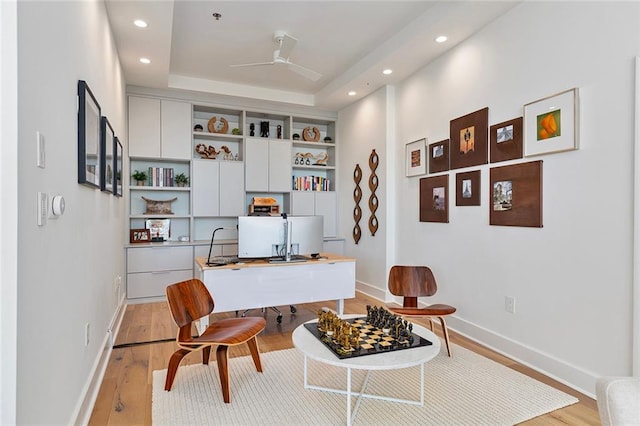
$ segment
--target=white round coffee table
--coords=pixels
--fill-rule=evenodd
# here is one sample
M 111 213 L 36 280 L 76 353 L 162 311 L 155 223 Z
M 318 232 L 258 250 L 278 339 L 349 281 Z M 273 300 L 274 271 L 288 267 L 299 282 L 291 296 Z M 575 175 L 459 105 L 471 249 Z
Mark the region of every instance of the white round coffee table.
M 413 323 L 413 333 L 432 342 L 432 345 L 368 355 L 344 359 L 340 359 L 302 324 L 295 329 L 292 335 L 293 345 L 304 354 L 304 388 L 342 394 L 347 396 L 347 406 L 346 410 L 347 422 L 349 426 L 357 414 L 361 398 L 367 398 L 384 400 L 415 405 L 424 405 L 424 364 L 435 357 L 440 351 L 440 340 L 432 331 Z M 420 365 L 420 400 L 408 400 L 364 393 L 372 370 L 390 370 L 411 367 Z M 322 387 L 313 385 L 308 383 L 308 358 L 327 364 L 347 368 L 347 390 Z M 367 370 L 367 374 L 361 389 L 354 392 L 351 388 L 351 369 L 362 370 Z M 351 395 L 359 396 L 352 414 L 351 409 Z M 340 316 L 345 319 L 363 317 L 362 314 Z M 314 323 L 318 320 L 312 320 L 307 323 Z

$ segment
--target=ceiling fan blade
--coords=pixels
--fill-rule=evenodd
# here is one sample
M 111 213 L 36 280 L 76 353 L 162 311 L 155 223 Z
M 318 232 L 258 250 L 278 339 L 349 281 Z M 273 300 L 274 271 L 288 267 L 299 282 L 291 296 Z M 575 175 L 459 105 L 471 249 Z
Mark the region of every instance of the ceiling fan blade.
M 279 48 L 279 52 L 278 56 L 285 58 L 289 58 L 292 50 L 297 44 L 297 39 L 285 33 L 281 35 L 282 39 L 281 39 Z
M 246 67 L 257 66 L 272 65 L 275 63 L 272 61 L 270 62 L 264 62 L 252 63 L 242 64 L 230 65 L 230 67 Z
M 322 76 L 322 74 L 308 68 L 295 64 L 291 62 L 287 62 L 289 69 L 297 73 L 310 80 L 315 81 L 319 80 Z

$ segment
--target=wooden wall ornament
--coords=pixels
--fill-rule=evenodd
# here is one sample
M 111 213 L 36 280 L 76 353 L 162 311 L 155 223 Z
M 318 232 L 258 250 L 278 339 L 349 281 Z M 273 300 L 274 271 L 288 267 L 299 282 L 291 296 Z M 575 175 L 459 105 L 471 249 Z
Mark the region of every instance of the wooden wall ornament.
M 450 137 L 449 152 L 450 170 L 472 166 L 475 166 L 488 163 L 488 108 L 482 109 L 450 121 Z
M 369 187 L 371 192 L 371 196 L 369 198 L 369 206 L 371 213 L 369 221 L 369 229 L 373 237 L 378 229 L 378 221 L 375 213 L 378 207 L 378 199 L 375 193 L 379 183 L 377 175 L 375 174 L 375 170 L 378 168 L 379 158 L 374 148 L 371 153 L 369 160 L 369 166 L 371 170 L 371 174 L 369 180 Z
M 223 117 L 219 117 L 213 116 L 208 122 L 207 127 L 210 133 L 217 133 L 226 134 L 228 130 L 229 125 L 227 120 Z
M 353 236 L 355 244 L 359 244 L 358 243 L 361 237 L 361 229 L 359 225 L 359 222 L 362 216 L 362 211 L 359 205 L 359 203 L 362 197 L 362 193 L 361 189 L 359 185 L 362 178 L 362 171 L 359 165 L 360 164 L 356 164 L 353 175 L 355 184 L 355 188 L 353 193 L 355 204 L 353 215 L 355 225 L 353 229 Z
M 490 225 L 533 227 L 542 227 L 542 160 L 491 168 L 489 193 Z

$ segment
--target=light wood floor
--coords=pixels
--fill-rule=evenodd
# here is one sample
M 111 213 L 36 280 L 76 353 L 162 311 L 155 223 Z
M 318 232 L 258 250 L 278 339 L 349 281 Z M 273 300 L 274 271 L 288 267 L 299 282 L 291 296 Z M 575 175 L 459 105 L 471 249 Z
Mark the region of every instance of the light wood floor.
M 90 421 L 89 425 L 151 425 L 152 371 L 165 369 L 170 356 L 177 348 L 174 341 L 176 329 L 169 312 L 166 303 L 128 305 L 125 314 Z M 450 331 L 452 342 L 577 397 L 581 402 L 523 423 L 529 426 L 566 425 L 600 425 L 596 401 L 505 357 Z M 284 315 L 281 326 L 276 323 L 276 313 L 267 310 L 267 328 L 259 337 L 259 345 L 261 352 L 292 348 L 291 333 L 299 323 L 315 318 L 317 310 L 325 305 L 335 309 L 335 302 L 323 302 L 297 306 L 297 314 L 291 315 L 287 306 L 281 309 Z M 357 298 L 345 301 L 345 313 L 366 313 L 366 305 L 380 305 L 379 301 L 357 292 Z M 184 358 L 183 364 L 201 363 L 201 353 L 193 353 Z M 244 345 L 230 349 L 230 357 L 250 354 Z M 213 319 L 232 315 L 230 314 L 215 314 Z M 413 320 L 417 324 L 427 325 L 423 320 Z M 161 342 L 142 344 L 134 343 L 157 341 Z M 259 309 L 253 314 L 261 315 Z

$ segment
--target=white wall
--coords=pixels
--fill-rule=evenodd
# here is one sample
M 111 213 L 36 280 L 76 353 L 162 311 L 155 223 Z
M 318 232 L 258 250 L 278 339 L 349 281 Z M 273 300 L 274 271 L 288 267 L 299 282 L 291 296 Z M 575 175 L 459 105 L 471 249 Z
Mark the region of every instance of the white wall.
M 396 207 L 396 262 L 431 265 L 441 288 L 433 301 L 449 302 L 459 308 L 450 326 L 588 393 L 593 393 L 596 376 L 631 374 L 632 334 L 632 284 L 634 77 L 634 57 L 640 53 L 640 4 L 633 2 L 526 2 L 517 7 L 396 87 L 396 159 L 391 168 L 398 184 L 388 200 Z M 523 104 L 574 87 L 580 88 L 580 150 L 519 160 L 543 160 L 543 228 L 489 226 L 488 184 L 490 164 L 449 172 L 450 194 L 454 194 L 455 172 L 480 169 L 482 178 L 481 207 L 456 207 L 454 195 L 449 198 L 450 224 L 418 222 L 419 178 L 404 178 L 404 145 L 423 136 L 434 142 L 449 137 L 449 120 L 488 106 L 490 125 L 522 115 Z M 380 273 L 381 257 L 364 249 L 347 253 L 358 256 L 358 279 L 365 275 L 370 282 L 387 282 Z M 355 135 L 364 131 L 362 120 L 345 120 L 366 109 L 370 99 L 366 99 L 340 116 L 343 133 Z M 504 296 L 516 297 L 516 314 L 505 313 Z M 371 120 L 384 121 L 381 98 L 369 116 Z M 357 156 L 359 162 L 366 149 L 361 147 Z
M 0 6 L 0 87 L 0 168 L 0 254 L 0 424 L 9 425 L 16 423 L 16 398 L 17 322 L 17 246 L 18 242 L 17 229 L 18 220 L 17 199 L 18 177 L 17 166 L 17 137 L 18 131 L 17 108 L 17 7 L 15 1 L 1 1 Z
M 345 237 L 345 255 L 357 258 L 356 273 L 358 288 L 370 294 L 383 298 L 386 285 L 387 255 L 387 239 L 389 228 L 387 224 L 388 208 L 389 204 L 387 194 L 387 171 L 389 159 L 387 149 L 389 120 L 386 108 L 391 98 L 388 88 L 382 88 L 359 102 L 341 111 L 338 116 L 339 132 L 337 137 L 338 145 L 340 183 L 339 188 L 339 234 Z M 375 192 L 378 199 L 378 208 L 375 213 L 378 220 L 378 230 L 373 237 L 368 227 L 371 214 L 369 200 L 371 193 L 369 182 L 371 171 L 368 160 L 374 148 L 380 161 L 375 172 L 378 177 L 379 185 Z M 361 231 L 361 237 L 357 245 L 352 235 L 354 224 L 353 212 L 355 207 L 354 194 L 355 187 L 354 171 L 357 163 L 363 172 L 360 184 L 362 195 L 359 205 L 362 211 L 362 217 L 359 223 Z M 364 263 L 359 261 L 366 258 Z
M 125 233 L 124 199 L 77 184 L 77 80 L 86 80 L 121 141 L 126 145 L 125 87 L 113 38 L 108 23 L 104 4 L 100 1 L 64 2 L 18 2 L 18 139 L 19 198 L 18 294 L 17 420 L 19 424 L 66 424 L 74 421 L 97 359 L 100 355 L 117 307 L 114 278 L 124 274 L 123 237 Z M 43 227 L 36 226 L 36 195 L 38 191 L 62 194 L 66 200 L 66 213 Z M 46 169 L 36 167 L 36 130 L 44 133 L 46 148 Z M 90 323 L 90 344 L 85 348 L 85 326 Z

